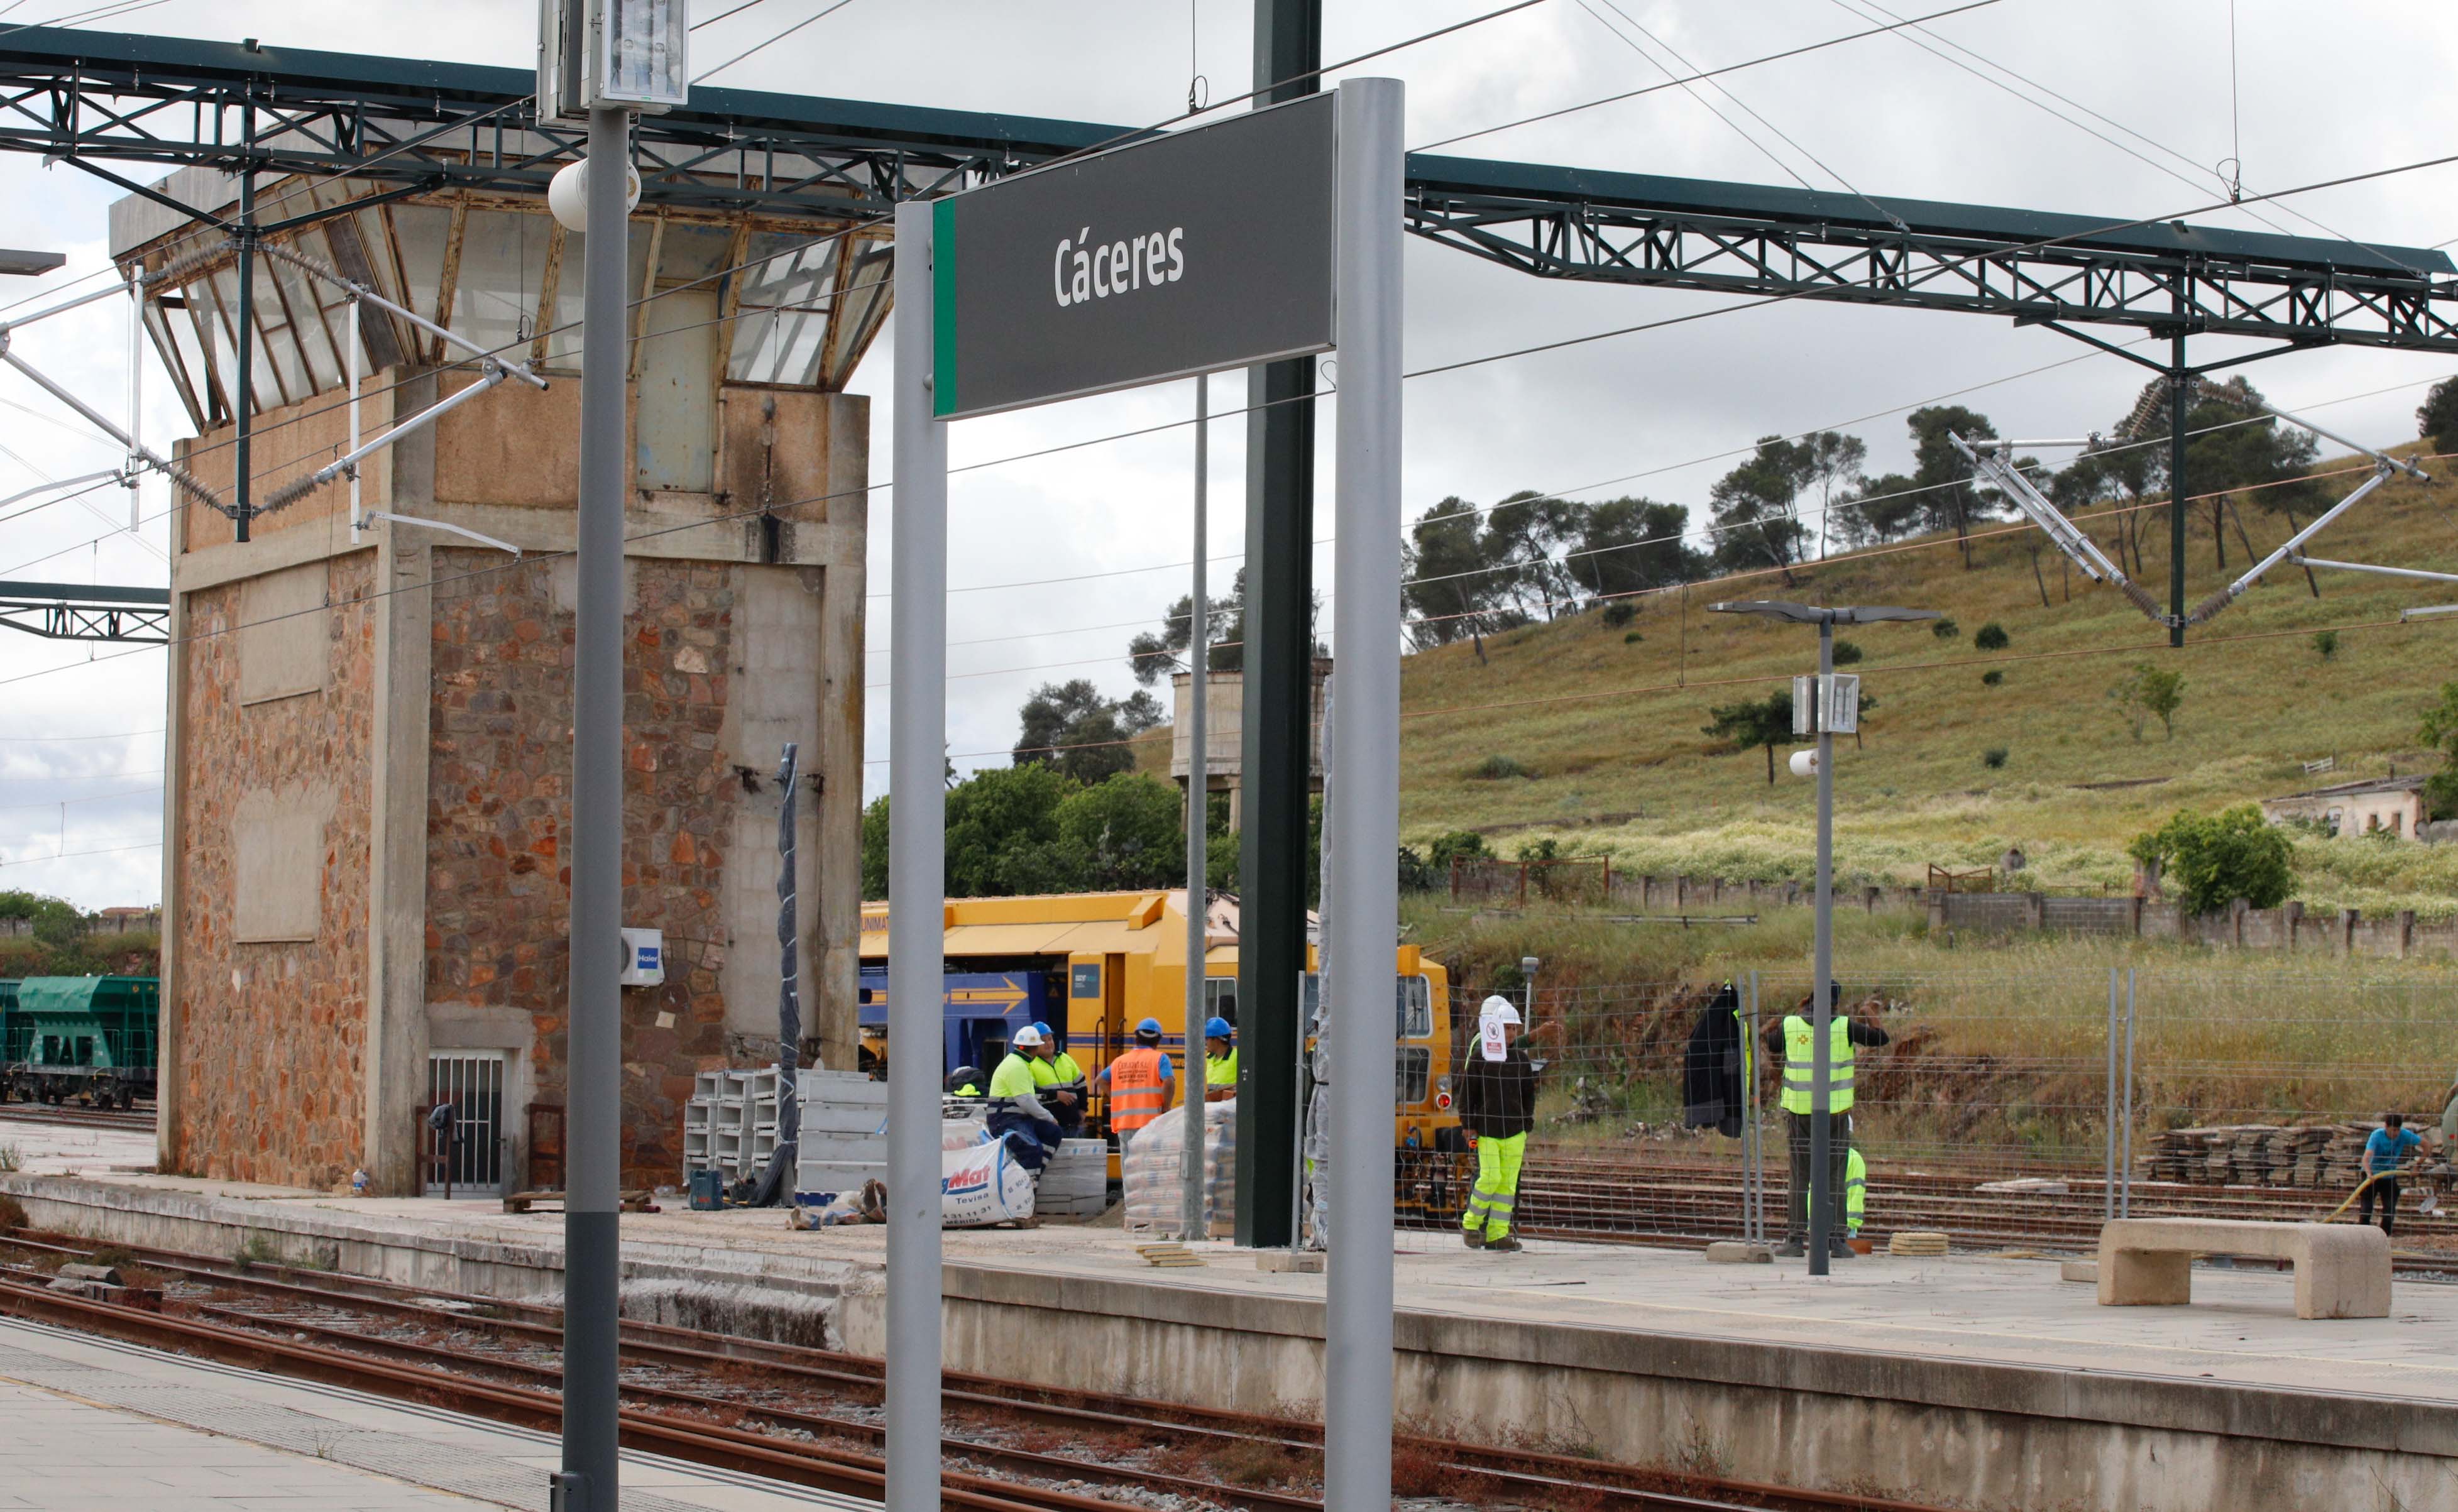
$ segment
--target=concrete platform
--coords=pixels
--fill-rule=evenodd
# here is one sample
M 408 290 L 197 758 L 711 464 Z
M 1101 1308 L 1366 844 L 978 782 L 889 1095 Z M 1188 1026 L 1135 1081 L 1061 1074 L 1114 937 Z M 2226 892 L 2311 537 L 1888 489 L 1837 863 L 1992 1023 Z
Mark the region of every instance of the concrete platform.
M 547 1476 L 558 1461 L 558 1443 L 548 1436 L 334 1388 L 307 1385 L 10 1320 L 0 1324 L 0 1507 L 75 1512 L 473 1512 L 495 1507 L 539 1512 L 548 1506 Z M 624 1512 L 807 1512 L 808 1508 L 870 1509 L 873 1503 L 642 1456 L 625 1455 Z
M 2048 1259 L 1852 1259 L 1814 1281 L 1799 1262 L 1713 1267 L 1693 1252 L 1533 1241 L 1517 1256 L 1470 1253 L 1448 1234 L 1403 1234 L 1396 1258 L 1401 1411 L 1431 1430 L 1734 1475 L 1986 1508 L 2275 1510 L 2366 1506 L 2458 1509 L 2458 1286 L 2399 1281 L 2388 1318 L 2298 1321 L 2286 1274 L 2199 1270 L 2192 1308 L 2107 1310 Z M 1253 1255 L 1205 1244 L 1201 1269 L 1151 1270 L 1115 1229 L 1051 1226 L 946 1235 L 948 1367 L 1249 1410 L 1314 1412 L 1321 1394 L 1322 1274 L 1260 1270 Z M 157 1176 L 37 1177 L 0 1177 L 43 1225 L 222 1253 L 246 1244 L 343 1270 L 453 1289 L 552 1295 L 559 1280 L 559 1215 L 503 1215 L 493 1204 L 367 1200 Z M 780 1212 L 667 1213 L 624 1218 L 628 1311 L 880 1352 L 885 1294 L 884 1228 L 791 1232 Z

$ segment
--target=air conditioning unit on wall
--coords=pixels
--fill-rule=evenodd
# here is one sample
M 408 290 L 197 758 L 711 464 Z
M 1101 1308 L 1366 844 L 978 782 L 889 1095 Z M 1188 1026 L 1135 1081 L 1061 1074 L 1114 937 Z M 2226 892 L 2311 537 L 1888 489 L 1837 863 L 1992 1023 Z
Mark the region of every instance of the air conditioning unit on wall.
M 622 986 L 659 985 L 665 979 L 662 931 L 658 929 L 624 927 L 620 931 L 622 945 L 622 963 L 618 981 Z

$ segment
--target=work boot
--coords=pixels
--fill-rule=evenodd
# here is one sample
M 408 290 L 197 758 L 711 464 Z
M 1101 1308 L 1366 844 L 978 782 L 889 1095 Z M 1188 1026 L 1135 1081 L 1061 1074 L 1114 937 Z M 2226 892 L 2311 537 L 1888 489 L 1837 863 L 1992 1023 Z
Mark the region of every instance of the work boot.
M 1845 1240 L 1838 1238 L 1829 1240 L 1829 1257 L 1833 1259 L 1844 1259 L 1858 1258 L 1857 1252 L 1853 1251 Z
M 1481 1229 L 1463 1229 L 1463 1236 L 1466 1247 L 1470 1250 L 1478 1250 L 1488 1247 Z
M 1806 1256 L 1806 1245 L 1803 1239 L 1796 1236 L 1789 1238 L 1773 1253 L 1780 1258 L 1800 1258 Z
M 1515 1237 L 1507 1235 L 1503 1238 L 1484 1241 L 1481 1247 L 1488 1252 L 1515 1253 L 1521 1250 L 1522 1246 Z

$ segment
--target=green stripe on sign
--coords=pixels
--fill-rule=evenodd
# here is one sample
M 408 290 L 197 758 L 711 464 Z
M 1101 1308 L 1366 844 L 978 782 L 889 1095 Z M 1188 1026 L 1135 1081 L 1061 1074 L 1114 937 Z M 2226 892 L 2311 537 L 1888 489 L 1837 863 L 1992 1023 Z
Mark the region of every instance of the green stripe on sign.
M 955 200 L 944 197 L 933 206 L 932 246 L 934 307 L 933 414 L 942 417 L 954 413 L 957 406 L 955 236 Z

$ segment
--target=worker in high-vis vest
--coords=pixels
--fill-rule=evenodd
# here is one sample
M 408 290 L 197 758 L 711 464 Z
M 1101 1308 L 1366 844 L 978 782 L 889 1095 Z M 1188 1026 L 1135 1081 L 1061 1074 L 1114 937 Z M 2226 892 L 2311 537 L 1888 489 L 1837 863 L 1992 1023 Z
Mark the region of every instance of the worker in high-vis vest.
M 1783 1071 L 1781 1105 L 1788 1119 L 1789 1176 L 1787 1236 L 1776 1253 L 1789 1258 L 1806 1255 L 1809 1227 L 1816 1041 L 1813 996 L 1806 995 L 1795 1010 L 1768 1027 L 1761 1036 L 1769 1051 L 1781 1056 Z M 1828 1230 L 1829 1257 L 1847 1257 L 1852 1253 L 1846 1243 L 1845 1188 L 1851 1145 L 1856 1047 L 1882 1047 L 1890 1038 L 1881 1026 L 1851 1015 L 1840 1005 L 1840 985 L 1830 984 L 1828 1110 L 1830 1115 L 1828 1191 L 1834 1205 Z
M 1239 1059 L 1234 1044 L 1234 1028 L 1223 1016 L 1212 1016 L 1204 1025 L 1205 1050 L 1205 1099 L 1207 1103 L 1232 1100 L 1236 1097 Z
M 1037 1092 L 1045 1106 L 1052 1111 L 1065 1137 L 1073 1137 L 1081 1130 L 1090 1088 L 1079 1064 L 1057 1046 L 1052 1026 L 1045 1022 L 1036 1022 L 1031 1026 L 1040 1040 L 1031 1066 Z
M 1010 1135 L 1009 1150 L 1024 1167 L 1037 1174 L 1063 1136 L 1055 1116 L 1040 1099 L 1031 1069 L 1042 1036 L 1031 1025 L 1016 1030 L 1010 1052 L 993 1071 L 989 1084 L 987 1131 L 993 1137 Z
M 1111 1128 L 1119 1134 L 1121 1146 L 1172 1107 L 1176 1087 L 1175 1069 L 1168 1056 L 1159 1048 L 1162 1032 L 1157 1020 L 1147 1017 L 1135 1025 L 1135 1046 L 1119 1054 L 1095 1076 L 1094 1085 L 1108 1090 L 1108 1114 Z
M 1463 1124 L 1474 1137 L 1479 1173 L 1463 1218 L 1464 1241 L 1472 1250 L 1513 1252 L 1521 1246 L 1512 1234 L 1516 1190 L 1535 1108 L 1535 1070 L 1515 1032 L 1523 1021 L 1510 1001 L 1495 994 L 1481 1005 L 1478 1043 L 1469 1048 L 1460 1080 L 1459 1108 Z
M 1850 1150 L 1847 1156 L 1844 1205 L 1847 1238 L 1857 1238 L 1864 1221 L 1866 1178 L 1865 1163 L 1860 1151 L 1855 1148 Z

